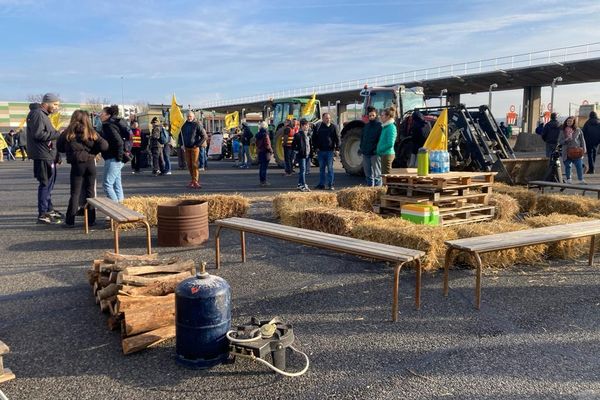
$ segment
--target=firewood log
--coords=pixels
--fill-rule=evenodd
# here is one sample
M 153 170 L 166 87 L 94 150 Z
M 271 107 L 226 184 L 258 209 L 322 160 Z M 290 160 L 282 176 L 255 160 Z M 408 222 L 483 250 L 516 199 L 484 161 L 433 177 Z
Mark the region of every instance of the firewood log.
M 154 260 L 158 258 L 158 253 L 149 254 L 143 255 L 134 255 L 116 254 L 112 252 L 105 252 L 103 259 L 105 263 L 115 263 L 119 261 L 130 260 Z
M 186 271 L 194 272 L 194 265 L 195 265 L 193 260 L 188 260 L 176 263 L 167 265 L 161 265 L 153 266 L 149 265 L 139 266 L 126 267 L 122 272 L 127 275 L 136 276 L 155 273 L 165 273 L 169 272 L 174 273 Z
M 111 284 L 104 288 L 98 291 L 96 295 L 101 300 L 103 300 L 109 297 L 117 295 L 117 294 L 122 288 L 122 286 L 114 283 L 111 283 Z
M 131 287 L 128 289 L 123 290 L 130 295 L 135 296 L 163 296 L 174 292 L 177 285 L 184 279 L 178 278 L 166 281 L 158 282 L 152 284 L 145 287 Z
M 149 348 L 158 345 L 158 344 L 175 336 L 175 325 L 170 325 L 148 332 L 147 332 L 134 336 L 123 339 L 122 343 L 123 353 L 125 354 L 129 354 Z
M 125 284 L 133 286 L 147 286 L 158 282 L 162 282 L 174 280 L 178 280 L 180 281 L 189 277 L 192 275 L 192 271 L 187 271 L 176 274 L 166 274 L 166 275 L 148 278 L 148 277 L 135 276 L 127 275 L 121 272 L 117 279 L 117 284 L 123 285 Z
M 115 308 L 117 313 L 128 312 L 136 312 L 138 309 L 146 307 L 150 304 L 159 306 L 165 304 L 170 304 L 174 309 L 175 295 L 176 294 L 172 293 L 164 296 L 131 296 L 117 295 L 117 299 Z
M 143 308 L 141 308 L 124 312 L 125 330 L 126 337 L 149 331 L 168 325 L 174 324 L 175 318 L 175 307 L 174 303 L 158 304 L 150 304 Z

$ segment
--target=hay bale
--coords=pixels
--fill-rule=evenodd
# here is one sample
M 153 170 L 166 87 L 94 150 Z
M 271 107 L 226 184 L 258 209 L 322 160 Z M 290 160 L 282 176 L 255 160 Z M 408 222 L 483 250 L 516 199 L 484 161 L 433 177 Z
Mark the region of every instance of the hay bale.
M 555 213 L 560 214 L 566 214 L 586 217 L 591 213 L 600 211 L 600 200 L 590 197 L 577 195 L 555 194 L 545 194 L 539 196 L 536 209 L 539 214 L 548 215 Z
M 300 208 L 304 209 L 314 207 L 322 206 L 333 207 L 337 207 L 337 198 L 336 193 L 330 192 L 290 192 L 275 196 L 272 202 L 273 206 L 273 211 L 276 218 L 282 219 L 282 215 L 284 214 L 288 217 L 296 212 L 298 212 Z
M 123 205 L 146 216 L 148 223 L 152 226 L 157 225 L 157 209 L 158 205 L 174 200 L 176 198 L 163 196 L 132 196 L 123 200 Z M 121 225 L 122 229 L 130 229 L 135 225 L 131 224 L 124 224 L 126 225 Z
M 434 270 L 442 267 L 446 248 L 443 241 L 457 239 L 456 232 L 452 229 L 439 226 L 435 226 L 414 224 L 400 218 L 387 218 L 385 219 L 364 222 L 356 225 L 351 233 L 352 237 L 360 239 L 403 247 L 411 249 L 420 250 L 426 253 L 422 259 L 422 265 L 425 270 Z
M 536 211 L 537 197 L 536 193 L 524 187 L 520 186 L 510 186 L 505 184 L 499 183 L 493 183 L 493 191 L 500 194 L 505 194 L 510 196 L 517 200 L 519 204 L 519 211 L 523 213 L 532 213 Z
M 240 195 L 235 194 L 231 195 L 220 194 L 200 195 L 186 194 L 178 197 L 178 199 L 188 199 L 204 201 L 208 202 L 208 214 L 209 222 L 213 222 L 217 220 L 233 217 L 242 217 L 246 216 L 250 203 L 248 199 Z
M 552 259 L 574 259 L 588 253 L 589 249 L 589 238 L 576 238 L 578 239 L 567 240 L 549 244 L 547 251 L 547 256 Z M 582 222 L 591 220 L 594 218 L 578 217 L 578 216 L 553 213 L 554 214 L 528 217 L 524 219 L 524 223 L 533 228 L 539 228 L 548 226 L 552 226 L 570 223 Z
M 184 195 L 175 197 L 157 196 L 135 196 L 124 199 L 123 205 L 145 215 L 150 225 L 153 226 L 157 225 L 157 209 L 158 205 L 175 200 L 186 200 L 188 199 L 208 201 L 209 222 L 213 222 L 216 220 L 231 217 L 241 217 L 245 216 L 249 207 L 249 201 L 242 196 L 236 195 L 216 195 Z M 129 229 L 134 226 L 130 224 L 122 225 L 123 229 Z
M 514 198 L 506 194 L 492 193 L 489 197 L 489 205 L 495 206 L 496 208 L 494 216 L 494 219 L 503 220 L 509 221 L 514 219 L 514 217 L 518 214 L 520 210 L 520 206 L 518 201 Z
M 517 249 L 510 249 L 493 252 L 485 253 L 481 255 L 482 264 L 484 268 L 499 268 L 508 267 L 518 263 L 525 264 L 529 264 L 542 261 L 547 247 L 546 245 L 536 245 Z M 457 235 L 460 239 L 522 230 L 529 229 L 525 224 L 499 220 L 491 222 L 479 223 L 460 225 L 454 227 Z M 459 253 L 455 258 L 453 263 L 462 263 L 475 267 L 475 262 L 472 257 L 466 253 Z
M 317 207 L 304 210 L 299 216 L 299 227 L 338 235 L 349 236 L 355 225 L 365 222 L 375 220 L 382 220 L 380 216 L 373 213 L 369 213 L 349 210 L 341 208 L 335 208 Z
M 387 188 L 385 187 L 376 187 L 359 186 L 355 187 L 343 189 L 337 192 L 337 200 L 340 207 L 356 211 L 372 212 L 374 204 L 379 204 L 381 195 L 386 194 Z

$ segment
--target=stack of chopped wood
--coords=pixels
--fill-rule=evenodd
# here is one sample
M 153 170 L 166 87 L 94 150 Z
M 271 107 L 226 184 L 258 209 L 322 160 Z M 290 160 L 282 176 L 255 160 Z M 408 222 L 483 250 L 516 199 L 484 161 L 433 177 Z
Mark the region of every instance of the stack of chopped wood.
M 89 283 L 93 286 L 93 293 L 102 312 L 108 314 L 108 329 L 121 331 L 123 353 L 128 354 L 148 348 L 175 336 L 175 324 L 174 320 L 175 306 L 174 288 L 181 282 L 194 274 L 194 262 L 190 260 L 181 260 L 177 257 L 167 258 L 159 258 L 157 253 L 139 256 L 126 255 L 107 252 L 101 260 L 94 260 L 93 266 L 87 271 Z
M 10 369 L 4 367 L 3 362 L 3 357 L 4 355 L 9 353 L 10 351 L 9 347 L 4 343 L 0 340 L 0 383 L 15 379 L 15 376 Z

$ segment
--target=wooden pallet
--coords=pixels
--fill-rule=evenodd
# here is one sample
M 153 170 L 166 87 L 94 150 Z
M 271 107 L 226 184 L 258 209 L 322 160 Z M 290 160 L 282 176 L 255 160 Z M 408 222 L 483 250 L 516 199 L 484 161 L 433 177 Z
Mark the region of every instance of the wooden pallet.
M 495 213 L 495 207 L 472 203 L 466 204 L 468 205 L 457 207 L 449 207 L 440 209 L 440 225 L 445 226 L 456 225 L 468 223 L 492 220 Z M 376 209 L 381 215 L 400 216 L 400 208 L 396 207 L 388 207 L 380 206 Z
M 482 183 L 493 184 L 494 180 L 495 172 L 451 172 L 440 174 L 432 174 L 425 176 L 418 176 L 414 173 L 406 173 L 382 175 L 383 185 L 400 184 L 404 184 L 410 186 L 418 186 L 426 188 L 441 189 L 454 185 L 468 185 Z
M 380 199 L 382 207 L 394 207 L 400 209 L 402 205 L 409 204 L 427 204 L 434 205 L 440 208 L 440 212 L 443 208 L 451 206 L 454 207 L 464 206 L 473 203 L 484 205 L 487 205 L 489 201 L 489 193 L 474 193 L 458 196 L 437 194 L 434 196 L 421 196 L 417 197 L 388 195 L 382 195 Z
M 3 357 L 4 355 L 9 353 L 10 351 L 9 347 L 4 343 L 5 342 L 0 341 L 0 383 L 15 379 L 15 376 L 10 369 L 6 368 L 4 368 L 3 363 Z
M 417 185 L 417 186 L 404 183 L 397 184 L 395 183 L 391 183 L 387 185 L 387 192 L 391 195 L 397 195 L 410 197 L 412 196 L 427 195 L 432 196 L 431 199 L 435 201 L 442 195 L 450 196 L 451 195 L 460 196 L 467 195 L 474 192 L 477 193 L 492 193 L 492 183 L 479 183 L 467 185 L 452 185 L 442 189 L 425 187 Z

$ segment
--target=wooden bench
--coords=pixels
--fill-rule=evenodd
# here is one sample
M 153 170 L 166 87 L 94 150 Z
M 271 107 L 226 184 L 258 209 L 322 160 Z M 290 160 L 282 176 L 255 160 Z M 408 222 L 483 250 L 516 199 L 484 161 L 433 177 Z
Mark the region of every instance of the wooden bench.
M 597 198 L 600 199 L 600 186 L 589 185 L 577 184 L 571 184 L 555 182 L 547 181 L 530 181 L 527 186 L 530 188 L 536 188 L 540 190 L 543 195 L 546 187 L 555 188 L 560 188 L 562 192 L 566 189 L 581 190 L 583 195 L 587 192 L 597 192 Z
M 246 261 L 246 248 L 245 233 L 250 233 L 298 243 L 305 245 L 322 248 L 393 263 L 395 267 L 394 274 L 392 313 L 392 320 L 396 322 L 398 311 L 398 291 L 400 270 L 405 263 L 415 261 L 416 268 L 415 307 L 420 309 L 421 267 L 420 259 L 425 253 L 421 251 L 366 241 L 342 236 L 266 222 L 243 218 L 230 218 L 216 221 L 216 267 L 220 269 L 220 232 L 224 228 L 240 231 L 242 263 Z
M 523 247 L 585 237 L 590 237 L 589 266 L 593 264 L 595 245 L 595 235 L 600 234 L 600 220 L 530 229 L 476 237 L 448 241 L 444 242 L 448 247 L 445 257 L 444 272 L 444 296 L 448 295 L 449 286 L 448 284 L 449 270 L 453 257 L 454 252 L 465 252 L 472 255 L 476 263 L 476 280 L 475 297 L 476 308 L 480 309 L 482 262 L 479 254 L 490 252 Z
M 150 226 L 145 216 L 142 214 L 132 210 L 117 202 L 115 202 L 107 198 L 88 198 L 84 210 L 84 221 L 85 233 L 89 234 L 88 213 L 89 207 L 93 207 L 110 218 L 111 224 L 111 228 L 114 233 L 114 245 L 115 253 L 119 254 L 119 229 L 121 224 L 133 223 L 131 224 L 140 223 L 145 224 L 147 239 L 147 253 L 151 255 L 151 233 Z

